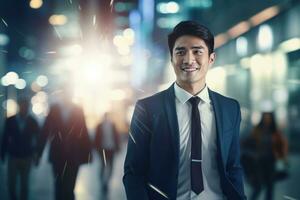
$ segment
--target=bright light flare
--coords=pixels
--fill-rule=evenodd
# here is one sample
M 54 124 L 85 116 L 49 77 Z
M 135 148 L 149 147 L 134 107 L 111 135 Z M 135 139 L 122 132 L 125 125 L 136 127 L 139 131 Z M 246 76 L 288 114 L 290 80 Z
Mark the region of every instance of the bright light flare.
M 110 50 L 103 51 L 100 49 L 91 48 L 88 55 L 84 55 L 74 58 L 74 61 L 77 61 L 76 65 L 69 69 L 71 70 L 72 82 L 71 84 L 74 86 L 74 97 L 72 98 L 73 102 L 79 103 L 84 109 L 86 115 L 87 125 L 90 128 L 94 128 L 99 121 L 101 113 L 104 113 L 110 106 L 110 92 L 111 86 L 115 78 L 114 74 L 112 72 L 112 67 L 113 61 L 111 55 L 107 53 Z
M 73 54 L 66 55 L 66 58 L 59 61 L 52 67 L 52 73 L 55 72 L 58 76 L 61 74 L 65 74 L 64 80 L 68 82 L 68 85 L 72 86 L 72 95 L 70 95 L 71 101 L 79 105 L 84 109 L 85 117 L 88 128 L 94 128 L 99 122 L 103 113 L 109 111 L 117 107 L 112 105 L 112 103 L 116 103 L 120 106 L 119 113 L 122 113 L 122 103 L 124 99 L 130 98 L 130 93 L 123 88 L 123 85 L 125 89 L 129 83 L 129 74 L 122 66 L 126 65 L 127 66 L 131 64 L 133 59 L 130 55 L 123 56 L 115 55 L 108 42 L 102 40 L 101 45 L 93 46 L 84 45 L 84 51 L 77 55 Z M 130 29 L 126 29 L 121 36 L 114 38 L 116 40 L 120 39 L 121 43 L 125 41 L 124 37 L 134 37 L 134 33 Z M 119 57 L 120 59 L 123 57 L 123 64 L 120 64 Z M 56 98 L 57 94 L 54 94 L 50 96 Z M 127 42 L 124 47 L 129 48 Z M 119 88 L 121 85 L 122 89 Z

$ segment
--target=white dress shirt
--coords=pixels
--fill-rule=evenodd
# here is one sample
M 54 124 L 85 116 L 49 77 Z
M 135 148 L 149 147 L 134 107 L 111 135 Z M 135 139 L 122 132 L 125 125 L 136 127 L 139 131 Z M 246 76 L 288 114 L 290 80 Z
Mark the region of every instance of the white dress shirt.
M 221 200 L 225 199 L 220 186 L 220 180 L 217 163 L 216 127 L 213 108 L 210 100 L 207 85 L 197 96 L 201 99 L 198 108 L 200 113 L 201 123 L 202 147 L 202 167 L 204 190 L 197 196 L 191 189 L 190 169 L 191 149 L 191 113 L 192 107 L 188 100 L 194 96 L 181 88 L 176 84 L 174 84 L 175 93 L 176 99 L 175 98 L 177 116 L 179 128 L 179 138 L 180 142 L 179 157 L 179 169 L 177 191 L 177 200 L 185 200 L 189 199 L 196 200 Z

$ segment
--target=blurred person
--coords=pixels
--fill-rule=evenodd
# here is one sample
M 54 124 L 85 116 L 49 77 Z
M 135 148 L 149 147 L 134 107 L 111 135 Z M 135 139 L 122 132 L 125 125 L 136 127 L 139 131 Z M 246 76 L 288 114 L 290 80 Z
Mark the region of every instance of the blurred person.
M 246 199 L 244 194 L 242 172 L 240 161 L 239 133 L 241 116 L 239 103 L 235 100 L 221 95 L 209 89 L 206 83 L 206 75 L 208 70 L 215 61 L 214 42 L 214 37 L 207 27 L 194 21 L 183 21 L 176 25 L 168 37 L 168 41 L 172 64 L 176 75 L 176 81 L 166 90 L 147 98 L 137 101 L 130 128 L 127 153 L 124 168 L 123 182 L 126 190 L 127 199 L 131 200 L 162 199 L 174 199 L 183 200 L 190 199 L 239 200 Z
M 46 118 L 42 131 L 40 141 L 39 155 L 41 156 L 47 139 L 48 139 L 50 143 L 49 162 L 51 163 L 55 179 L 55 200 L 75 200 L 74 190 L 79 167 L 83 164 L 88 163 L 90 160 L 91 146 L 84 116 L 83 110 L 72 102 L 67 87 L 61 93 L 62 97 L 59 102 L 51 106 L 48 116 Z
M 14 116 L 10 117 L 5 120 L 3 137 L 1 147 L 1 157 L 2 161 L 5 161 L 6 154 L 8 157 L 8 166 L 7 170 L 8 180 L 9 196 L 11 200 L 21 199 L 22 200 L 28 200 L 29 182 L 31 164 L 36 156 L 36 142 L 39 132 L 39 127 L 37 121 L 29 112 L 29 101 L 25 98 L 21 98 L 18 102 L 19 108 L 19 112 Z M 18 176 L 20 179 L 20 194 L 18 199 L 17 197 L 17 182 Z
M 113 166 L 114 156 L 119 150 L 120 143 L 119 140 L 119 133 L 118 133 L 115 125 L 108 115 L 110 114 L 106 112 L 104 115 L 103 121 L 97 126 L 96 130 L 95 143 L 94 141 L 95 147 L 101 158 L 101 167 L 100 176 L 102 191 L 104 195 L 102 196 L 106 197 L 108 193 L 108 187 L 110 179 L 112 174 Z
M 273 112 L 266 112 L 262 114 L 261 120 L 259 123 L 252 131 L 249 137 L 244 140 L 242 145 L 244 149 L 248 152 L 246 156 L 243 161 L 246 176 L 248 181 L 252 188 L 252 193 L 249 200 L 254 200 L 258 198 L 262 189 L 265 189 L 265 200 L 272 200 L 273 196 L 274 184 L 276 180 L 276 161 L 281 161 L 287 162 L 288 144 L 286 139 L 276 125 L 275 117 Z

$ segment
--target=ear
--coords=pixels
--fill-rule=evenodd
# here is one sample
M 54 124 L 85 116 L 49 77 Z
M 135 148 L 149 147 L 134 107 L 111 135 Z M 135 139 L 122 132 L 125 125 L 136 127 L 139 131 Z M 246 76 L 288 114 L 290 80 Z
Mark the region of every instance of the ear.
M 173 55 L 170 55 L 170 61 L 173 65 Z
M 214 62 L 216 58 L 216 53 L 214 52 L 210 54 L 209 57 L 209 65 L 211 66 Z

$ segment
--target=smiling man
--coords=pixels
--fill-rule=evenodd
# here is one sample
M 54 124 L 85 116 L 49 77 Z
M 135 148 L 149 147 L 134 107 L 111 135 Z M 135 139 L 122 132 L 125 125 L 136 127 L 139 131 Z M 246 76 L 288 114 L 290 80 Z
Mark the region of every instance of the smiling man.
M 176 76 L 176 82 L 166 90 L 137 102 L 131 123 L 130 135 L 125 163 L 123 180 L 128 200 L 160 199 L 195 200 L 239 200 L 246 199 L 243 187 L 242 169 L 240 163 L 239 130 L 241 117 L 239 104 L 236 100 L 223 96 L 209 89 L 206 83 L 206 75 L 208 70 L 214 62 L 215 58 L 214 45 L 214 36 L 206 27 L 194 21 L 183 21 L 178 24 L 168 36 L 168 43 L 171 56 L 171 60 Z

